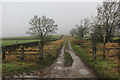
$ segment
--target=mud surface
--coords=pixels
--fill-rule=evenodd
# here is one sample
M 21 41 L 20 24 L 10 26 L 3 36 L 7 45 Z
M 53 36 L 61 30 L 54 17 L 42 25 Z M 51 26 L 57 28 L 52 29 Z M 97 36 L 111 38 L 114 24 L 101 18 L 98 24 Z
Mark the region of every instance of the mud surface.
M 79 57 L 75 55 L 75 53 L 72 49 L 69 41 L 68 40 L 69 46 L 70 47 L 66 50 L 69 54 L 70 52 L 71 57 L 73 58 L 73 62 L 72 66 L 68 67 L 64 67 L 64 56 L 65 42 L 61 50 L 61 55 L 60 53 L 56 61 L 49 67 L 48 67 L 45 69 L 41 71 L 37 70 L 39 71 L 28 72 L 30 73 L 24 73 L 12 76 L 12 78 L 96 78 L 96 76 L 94 75 L 92 70 L 91 70 L 86 66 L 84 64 L 80 59 Z

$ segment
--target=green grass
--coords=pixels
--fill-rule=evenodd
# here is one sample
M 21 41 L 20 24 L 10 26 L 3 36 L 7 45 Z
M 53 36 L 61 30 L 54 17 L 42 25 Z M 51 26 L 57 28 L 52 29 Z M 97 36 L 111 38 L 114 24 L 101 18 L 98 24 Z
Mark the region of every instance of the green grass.
M 41 41 L 39 40 L 3 40 L 2 42 L 2 46 L 5 46 L 17 44 L 26 43 L 30 42 Z
M 31 39 L 31 38 L 37 38 L 37 36 L 3 37 L 2 39 L 25 39 L 26 37 L 27 39 Z M 1 39 L 1 38 L 0 39 Z
M 86 40 L 92 38 L 90 36 L 86 36 L 82 39 Z M 112 37 L 112 40 L 115 40 L 120 39 L 120 37 Z M 77 36 L 75 36 L 75 38 L 80 38 Z
M 2 77 L 2 63 L 0 63 L 0 77 Z
M 51 56 L 44 58 L 43 61 L 39 62 L 40 61 L 32 62 L 6 62 L 8 63 L 3 62 L 2 67 L 2 76 L 5 77 L 3 76 L 8 76 L 21 73 L 26 72 L 33 71 L 34 70 L 41 69 L 46 68 L 44 67 L 51 65 L 49 64 L 53 64 L 51 63 L 56 59 L 56 55 L 51 55 Z
M 18 40 L 21 39 L 27 39 L 38 38 L 35 36 L 25 36 L 21 37 L 6 37 L 1 39 L 19 39 L 17 40 L 1 40 L 1 45 L 4 46 L 12 45 L 17 44 L 25 43 L 30 42 L 39 41 L 41 41 L 37 39 L 35 40 Z
M 66 40 L 65 47 L 66 50 L 68 47 L 68 40 Z
M 73 60 L 71 56 L 68 52 L 64 51 L 65 59 L 64 65 L 65 67 L 70 66 L 72 66 Z M 65 46 L 65 50 L 68 49 L 69 44 L 68 46 L 68 40 L 66 40 Z
M 98 60 L 94 60 L 92 56 L 91 58 L 89 55 L 89 53 L 87 49 L 88 45 L 85 46 L 87 47 L 81 47 L 80 45 L 76 45 L 72 43 L 71 42 L 72 46 L 71 44 L 73 50 L 77 53 L 78 56 L 82 58 L 85 62 L 87 64 L 93 68 L 95 72 L 99 74 L 101 76 L 99 77 L 106 78 L 116 78 L 116 80 L 118 79 L 118 76 L 113 73 L 112 74 L 112 69 L 114 66 L 114 64 L 110 64 L 109 61 L 106 61 L 101 59 L 103 57 L 101 56 L 97 56 L 97 59 L 100 59 L 98 62 Z M 107 70 L 111 69 L 111 74 L 110 71 Z
M 4 63 L 3 61 L 2 68 L 2 76 L 5 77 L 3 76 L 8 76 L 21 73 L 26 72 L 32 71 L 37 69 L 41 69 L 51 64 L 52 61 L 53 63 L 54 59 L 51 57 L 53 56 L 45 58 L 44 57 L 43 62 L 29 62 L 31 63 L 25 62 L 12 62 Z
M 32 40 L 3 40 L 0 42 L 2 46 L 6 46 L 11 45 L 25 43 L 30 42 L 41 41 L 39 39 L 36 39 Z M 35 36 L 25 36 L 23 37 L 12 37 L 2 38 L 5 39 L 27 39 L 38 38 Z M 51 37 L 53 38 L 60 38 L 62 36 L 56 35 L 54 36 Z
M 120 39 L 120 37 L 113 37 L 112 40 L 115 40 Z
M 89 37 L 85 37 L 83 38 L 84 40 L 91 39 Z
M 86 40 L 92 38 L 89 36 L 84 36 L 83 39 Z M 74 36 L 74 38 L 79 39 L 79 36 Z
M 65 61 L 64 65 L 65 67 L 72 66 L 73 60 L 71 56 L 68 52 L 64 52 L 65 56 Z
M 54 46 L 54 52 L 55 50 L 54 54 L 46 57 L 41 61 L 37 61 L 39 60 L 32 62 L 26 61 L 16 62 L 18 61 L 10 62 L 4 62 L 3 60 L 2 67 L 2 76 L 5 77 L 3 76 L 8 76 L 21 73 L 25 72 L 34 71 L 32 70 L 42 69 L 46 67 L 47 66 L 48 66 L 54 62 L 57 57 L 58 52 L 62 45 L 63 45 L 64 41 L 62 42 L 61 43 L 59 46 L 57 44 L 55 48 Z M 48 45 L 47 43 L 46 47 Z
M 62 36 L 60 35 L 56 35 L 52 36 L 52 38 L 60 38 Z
M 30 42 L 41 41 L 39 40 L 3 40 L 2 42 L 2 46 L 6 46 L 16 44 L 18 44 Z
M 4 37 L 2 39 L 32 39 L 32 38 L 39 38 L 37 36 L 21 36 L 21 37 Z M 61 35 L 54 35 L 54 36 L 50 36 L 54 38 L 59 38 Z M 1 39 L 1 38 L 0 39 Z

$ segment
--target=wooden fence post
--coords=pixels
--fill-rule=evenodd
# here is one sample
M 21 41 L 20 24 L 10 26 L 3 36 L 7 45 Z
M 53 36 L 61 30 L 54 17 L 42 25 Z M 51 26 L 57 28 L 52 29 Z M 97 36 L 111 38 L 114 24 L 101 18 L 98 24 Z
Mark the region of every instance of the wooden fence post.
M 2 51 L 2 60 L 5 60 L 6 56 L 5 55 L 5 51 Z
M 38 44 L 39 48 L 39 60 L 41 60 L 41 44 L 39 40 Z
M 105 59 L 105 41 L 103 44 L 103 59 Z
M 96 49 L 97 51 L 96 47 L 96 43 L 94 42 L 92 43 L 93 51 L 92 49 L 93 53 L 93 59 L 96 59 Z
M 96 46 L 94 46 L 93 49 L 93 55 L 95 56 L 93 56 L 95 60 L 96 58 Z
M 22 55 L 21 56 L 21 60 L 24 60 L 24 48 L 23 45 L 21 49 Z
M 107 49 L 108 51 L 108 55 L 111 55 L 109 53 L 110 51 L 111 50 Z

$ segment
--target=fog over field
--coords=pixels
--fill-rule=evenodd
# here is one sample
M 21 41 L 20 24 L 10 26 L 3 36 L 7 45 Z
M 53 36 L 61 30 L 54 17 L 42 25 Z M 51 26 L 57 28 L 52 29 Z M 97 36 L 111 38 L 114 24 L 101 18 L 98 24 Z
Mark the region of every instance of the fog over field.
M 29 20 L 35 15 L 41 16 L 45 16 L 51 18 L 53 18 L 58 26 L 57 36 L 58 35 L 63 35 L 61 34 L 68 35 L 70 30 L 75 27 L 76 24 L 79 24 L 81 19 L 86 18 L 90 18 L 92 16 L 96 16 L 96 9 L 98 4 L 100 4 L 100 2 L 45 2 L 47 3 L 39 2 L 40 3 L 32 2 L 18 2 L 20 3 L 12 2 L 10 3 L 8 2 L 2 4 L 2 24 L 2 36 L 5 37 L 23 36 L 29 36 L 26 34 L 26 30 L 27 32 L 29 27 L 30 28 Z

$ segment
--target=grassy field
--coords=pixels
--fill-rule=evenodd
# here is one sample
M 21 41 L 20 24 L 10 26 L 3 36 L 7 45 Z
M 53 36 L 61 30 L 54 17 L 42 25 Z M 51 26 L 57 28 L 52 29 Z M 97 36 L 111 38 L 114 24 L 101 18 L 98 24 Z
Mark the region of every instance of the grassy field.
M 115 40 L 120 39 L 120 37 L 113 37 L 112 40 Z
M 82 39 L 86 40 L 92 38 L 90 36 L 86 36 Z M 113 37 L 112 40 L 115 40 L 120 39 L 120 37 Z M 77 37 L 75 36 L 76 39 L 79 39 L 78 35 Z
M 34 39 L 32 40 L 32 38 L 38 38 L 34 36 L 24 36 L 24 37 L 6 37 L 6 38 L 2 38 L 2 39 L 8 39 L 8 40 L 2 40 L 1 44 L 3 46 L 13 45 L 13 44 L 21 44 L 21 43 L 27 43 L 27 42 L 35 42 L 35 41 L 41 41 L 39 39 Z M 58 36 L 56 35 L 56 36 L 52 36 L 51 38 L 60 38 L 61 36 Z M 21 39 L 31 39 L 31 40 L 21 40 Z M 18 40 L 11 40 L 11 39 L 18 39 Z M 20 39 L 20 40 L 19 39 Z
M 39 40 L 3 40 L 2 42 L 2 46 L 5 46 L 17 44 L 26 43 L 30 42 L 41 41 Z
M 1 39 L 27 39 L 38 38 L 37 36 L 22 36 L 20 37 L 6 37 L 0 38 Z M 62 35 L 55 35 L 53 36 L 50 37 L 57 38 L 58 38 Z
M 26 39 L 37 38 L 36 36 L 21 36 L 20 37 L 18 36 L 18 37 L 3 37 L 2 39 L 25 39 L 26 38 Z M 1 39 L 1 38 L 0 39 Z
M 48 42 L 48 44 L 44 46 L 44 51 L 45 51 L 49 52 L 44 54 L 44 59 L 41 61 L 39 61 L 39 56 L 33 56 L 35 55 L 29 56 L 25 56 L 25 60 L 23 61 L 19 61 L 15 60 L 18 58 L 15 56 L 11 56 L 13 55 L 7 56 L 6 55 L 6 59 L 3 61 L 2 66 L 2 76 L 8 76 L 21 73 L 26 72 L 32 71 L 37 69 L 41 69 L 44 68 L 49 65 L 53 63 L 52 62 L 57 58 L 58 51 L 59 53 L 59 47 L 60 49 L 64 42 L 64 39 L 60 39 L 62 40 L 52 41 L 54 42 Z M 29 47 L 25 49 L 29 50 L 34 50 L 39 48 L 37 47 Z
M 103 60 L 103 56 L 102 56 L 103 54 L 101 50 L 98 50 L 97 53 L 97 59 L 95 60 L 93 59 L 93 55 L 91 45 L 91 41 L 86 41 L 82 44 L 78 45 L 77 46 L 76 41 L 75 39 L 72 39 L 71 42 L 73 50 L 77 53 L 78 56 L 82 58 L 85 62 L 87 64 L 93 68 L 95 72 L 101 76 L 99 77 L 106 78 L 117 78 L 114 80 L 118 80 L 118 63 L 117 50 L 110 50 L 109 53 L 106 51 L 106 58 L 107 59 Z M 117 43 L 110 43 L 106 44 L 107 49 L 108 48 L 113 47 L 120 47 Z M 98 44 L 97 46 L 97 50 L 98 49 L 103 47 L 102 44 Z M 73 41 L 75 40 L 75 42 Z M 111 56 L 113 57 L 110 57 Z

